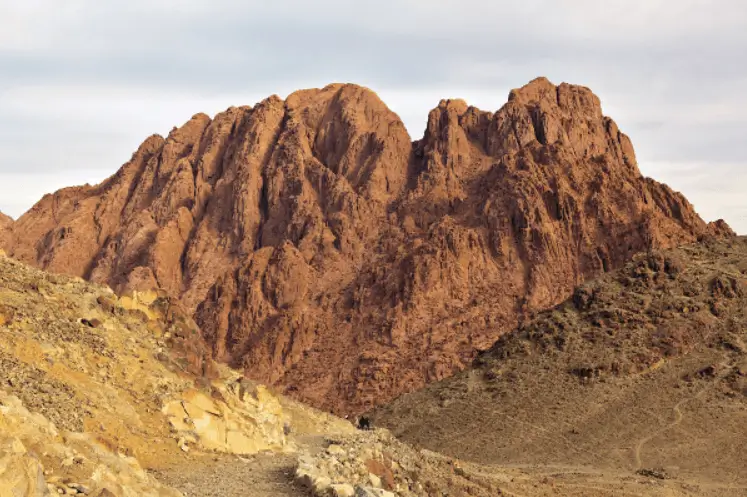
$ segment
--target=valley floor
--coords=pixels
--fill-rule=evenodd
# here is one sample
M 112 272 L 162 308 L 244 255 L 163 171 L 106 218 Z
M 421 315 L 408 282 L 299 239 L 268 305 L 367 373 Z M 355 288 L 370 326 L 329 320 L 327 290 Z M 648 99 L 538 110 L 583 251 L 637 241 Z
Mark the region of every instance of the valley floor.
M 545 465 L 509 465 L 505 466 L 483 465 L 458 460 L 424 449 L 419 451 L 397 442 L 387 444 L 386 453 L 405 467 L 414 460 L 419 481 L 430 482 L 439 490 L 425 488 L 424 495 L 541 497 L 550 496 L 581 497 L 613 496 L 710 497 L 738 497 L 747 495 L 747 487 L 674 478 L 654 470 L 634 472 L 604 470 L 581 466 Z M 246 457 L 223 455 L 185 454 L 185 459 L 180 464 L 150 472 L 161 482 L 183 492 L 186 497 L 308 497 L 315 494 L 296 480 L 295 475 L 298 457 L 294 454 L 264 453 Z M 348 450 L 366 440 L 373 444 L 389 438 L 378 434 L 360 434 L 345 437 L 336 437 L 335 442 Z M 326 453 L 320 440 L 314 440 L 309 444 L 300 447 L 303 453 Z

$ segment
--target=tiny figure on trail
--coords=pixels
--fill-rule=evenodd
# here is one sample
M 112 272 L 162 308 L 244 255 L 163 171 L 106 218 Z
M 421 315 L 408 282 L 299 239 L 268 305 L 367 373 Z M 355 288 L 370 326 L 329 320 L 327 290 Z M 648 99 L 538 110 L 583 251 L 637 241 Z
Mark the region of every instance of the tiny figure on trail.
M 370 430 L 372 429 L 371 422 L 369 418 L 365 416 L 362 416 L 358 418 L 356 424 L 358 429 L 365 430 Z

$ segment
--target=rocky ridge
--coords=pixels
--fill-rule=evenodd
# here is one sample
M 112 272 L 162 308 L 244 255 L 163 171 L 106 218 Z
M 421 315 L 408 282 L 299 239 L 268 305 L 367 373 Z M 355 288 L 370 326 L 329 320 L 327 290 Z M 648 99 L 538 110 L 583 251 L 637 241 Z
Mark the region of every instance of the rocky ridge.
M 164 138 L 152 135 L 116 174 L 99 185 L 68 188 L 46 196 L 14 224 L 3 244 L 14 257 L 54 272 L 70 274 L 110 285 L 116 292 L 162 290 L 180 302 L 199 324 L 212 356 L 313 405 L 340 413 L 357 413 L 463 369 L 479 351 L 532 312 L 561 303 L 579 282 L 618 267 L 638 251 L 687 243 L 706 236 L 731 236 L 724 222 L 705 224 L 682 195 L 640 174 L 631 142 L 602 111 L 599 99 L 588 88 L 538 79 L 510 93 L 508 103 L 495 113 L 481 111 L 460 100 L 444 100 L 430 114 L 423 139 L 412 142 L 401 120 L 370 90 L 351 84 L 296 92 L 283 101 L 274 95 L 253 107 L 233 107 L 211 119 L 200 113 Z

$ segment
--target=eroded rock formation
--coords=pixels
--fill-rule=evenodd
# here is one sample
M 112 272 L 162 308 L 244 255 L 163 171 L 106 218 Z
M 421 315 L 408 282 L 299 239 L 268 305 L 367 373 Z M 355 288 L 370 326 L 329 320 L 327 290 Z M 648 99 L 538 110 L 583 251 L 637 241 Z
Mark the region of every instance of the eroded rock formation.
M 64 189 L 44 198 L 14 224 L 11 239 L 4 244 L 13 256 L 48 269 L 108 283 L 118 292 L 162 287 L 193 313 L 216 358 L 244 368 L 250 377 L 284 387 L 292 395 L 336 412 L 358 412 L 457 371 L 527 313 L 560 303 L 580 281 L 619 266 L 637 251 L 689 242 L 708 234 L 727 235 L 732 231 L 723 223 L 707 225 L 682 195 L 640 174 L 631 142 L 601 110 L 599 99 L 587 88 L 538 79 L 511 93 L 507 104 L 495 113 L 483 112 L 459 100 L 442 101 L 430 114 L 424 138 L 412 143 L 401 120 L 370 90 L 350 84 L 296 92 L 284 101 L 274 95 L 253 107 L 231 108 L 212 119 L 201 113 L 166 137 L 148 137 L 126 165 L 102 184 Z

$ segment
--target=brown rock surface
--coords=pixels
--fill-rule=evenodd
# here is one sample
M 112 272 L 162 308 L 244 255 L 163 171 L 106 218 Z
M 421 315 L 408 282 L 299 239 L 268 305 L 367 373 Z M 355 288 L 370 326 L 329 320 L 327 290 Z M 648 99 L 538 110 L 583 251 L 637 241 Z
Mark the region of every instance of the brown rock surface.
M 725 223 L 706 225 L 682 195 L 640 174 L 631 142 L 601 110 L 599 99 L 587 88 L 539 79 L 511 92 L 508 103 L 496 113 L 483 112 L 458 100 L 443 101 L 430 113 L 424 138 L 412 144 L 401 120 L 370 90 L 350 84 L 296 92 L 284 101 L 274 95 L 253 107 L 231 108 L 212 119 L 200 113 L 164 138 L 152 135 L 116 174 L 99 185 L 68 188 L 46 196 L 15 223 L 7 248 L 14 257 L 52 270 L 105 282 L 119 292 L 161 287 L 193 313 L 217 358 L 245 368 L 252 378 L 285 387 L 293 396 L 337 412 L 358 412 L 458 371 L 528 312 L 560 303 L 580 281 L 620 265 L 638 251 L 689 242 L 708 234 L 731 234 Z
M 13 223 L 13 219 L 5 214 L 1 212 L 0 213 L 0 229 L 4 229 L 8 227 Z
M 10 235 L 10 231 L 13 224 L 14 220 L 0 211 L 0 248 L 6 245 L 7 239 Z

